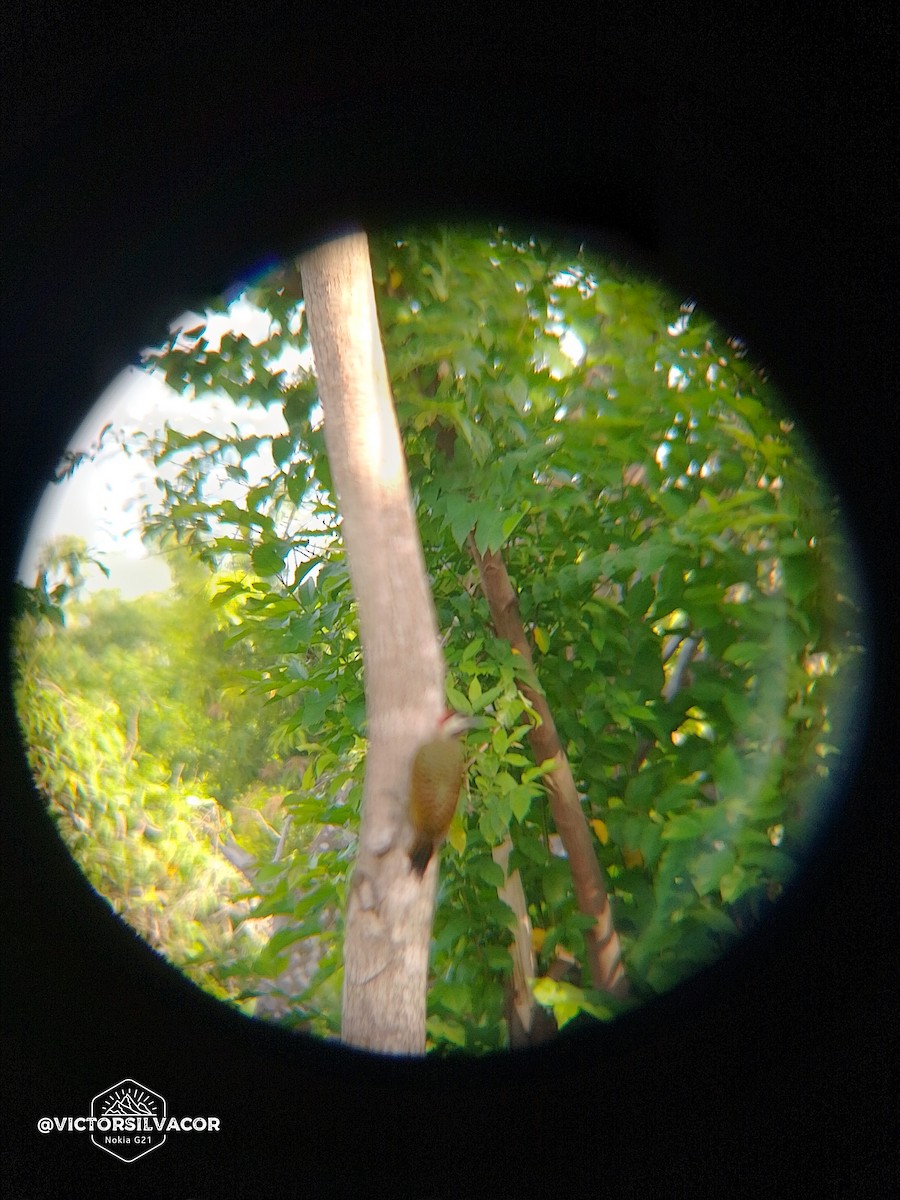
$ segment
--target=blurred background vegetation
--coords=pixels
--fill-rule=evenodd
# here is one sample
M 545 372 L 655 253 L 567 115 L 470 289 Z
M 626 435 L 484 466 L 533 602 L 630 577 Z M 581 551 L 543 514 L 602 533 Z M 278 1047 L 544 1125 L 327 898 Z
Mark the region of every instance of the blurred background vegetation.
M 584 926 L 535 764 L 523 748 L 533 713 L 519 692 L 517 656 L 495 638 L 467 544 L 503 553 L 533 645 L 537 672 L 573 768 L 608 883 L 635 1004 L 671 988 L 757 926 L 795 876 L 827 814 L 832 768 L 849 732 L 861 661 L 860 610 L 837 501 L 764 372 L 690 301 L 573 244 L 503 230 L 439 229 L 370 237 L 382 332 L 449 669 L 448 702 L 488 721 L 443 858 L 429 993 L 429 1048 L 482 1052 L 508 1044 L 510 910 L 496 894 L 505 876 L 490 852 L 509 836 L 528 902 L 539 973 L 534 993 L 559 1026 L 583 1013 L 608 1019 L 621 1007 L 591 990 L 582 965 Z M 141 515 L 144 540 L 169 561 L 173 589 L 126 601 L 113 592 L 84 593 L 88 548 L 65 538 L 47 545 L 34 586 L 23 587 L 16 639 L 17 702 L 31 767 L 62 837 L 94 886 L 144 938 L 206 989 L 252 1013 L 323 1035 L 338 1035 L 343 901 L 354 854 L 365 745 L 365 716 L 356 629 L 296 271 L 289 265 L 246 287 L 240 299 L 268 316 L 264 337 L 204 335 L 231 302 L 223 296 L 144 359 L 189 404 L 210 393 L 282 414 L 277 434 L 180 429 L 178 419 L 128 448 L 152 462 L 160 490 Z

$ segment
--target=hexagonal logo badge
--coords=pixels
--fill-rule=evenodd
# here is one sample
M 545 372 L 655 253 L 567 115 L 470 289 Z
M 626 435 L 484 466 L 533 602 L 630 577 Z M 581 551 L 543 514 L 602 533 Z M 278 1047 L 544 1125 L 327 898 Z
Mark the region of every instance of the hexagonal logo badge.
M 129 1077 L 95 1096 L 91 1103 L 91 1116 L 95 1118 L 91 1139 L 96 1145 L 125 1162 L 132 1162 L 160 1146 L 167 1140 L 164 1131 L 166 1124 L 166 1100 L 160 1095 Z

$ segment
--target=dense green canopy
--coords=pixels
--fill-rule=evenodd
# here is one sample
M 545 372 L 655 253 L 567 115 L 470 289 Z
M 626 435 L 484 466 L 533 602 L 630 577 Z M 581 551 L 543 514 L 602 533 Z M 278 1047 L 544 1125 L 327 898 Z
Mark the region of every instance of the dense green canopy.
M 430 1044 L 481 1050 L 504 1046 L 511 912 L 496 894 L 505 876 L 490 851 L 510 836 L 539 955 L 536 994 L 562 1023 L 581 1011 L 609 1017 L 618 1006 L 589 988 L 581 953 L 584 927 L 535 764 L 522 747 L 534 713 L 517 686 L 522 662 L 493 632 L 468 545 L 503 554 L 534 649 L 536 670 L 574 771 L 608 884 L 634 1000 L 652 997 L 714 958 L 757 922 L 790 881 L 825 810 L 830 763 L 841 742 L 859 651 L 857 617 L 836 501 L 763 372 L 692 303 L 572 244 L 497 231 L 433 229 L 370 239 L 381 328 L 450 673 L 448 701 L 487 722 L 442 862 L 429 1002 Z M 210 391 L 283 412 L 284 430 L 275 436 L 180 431 L 174 418 L 161 440 L 144 445 L 160 472 L 161 500 L 143 515 L 147 540 L 164 549 L 182 547 L 213 570 L 203 591 L 188 565 L 179 575 L 179 600 L 76 603 L 64 631 L 28 617 L 20 639 L 20 706 L 36 773 L 69 844 L 93 881 L 142 933 L 207 985 L 254 1008 L 262 977 L 293 988 L 287 1020 L 319 1032 L 337 1032 L 342 908 L 360 797 L 365 717 L 357 636 L 296 273 L 286 268 L 248 288 L 243 298 L 270 315 L 268 336 L 257 345 L 237 332 L 206 341 L 206 324 L 181 332 L 145 363 L 187 398 Z M 133 872 L 148 854 L 171 882 L 167 895 Z M 192 885 L 216 913 L 178 923 Z M 314 948 L 307 971 L 287 975 L 302 943 Z M 150 903 L 162 903 L 167 928 L 152 930 Z M 254 938 L 247 905 L 270 923 Z

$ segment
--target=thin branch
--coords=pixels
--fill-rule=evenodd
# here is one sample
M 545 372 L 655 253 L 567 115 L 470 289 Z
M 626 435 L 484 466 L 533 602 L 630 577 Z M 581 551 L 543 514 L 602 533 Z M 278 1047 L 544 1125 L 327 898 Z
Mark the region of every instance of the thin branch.
M 667 701 L 671 701 L 681 688 L 687 671 L 692 661 L 699 643 L 699 637 L 694 634 L 682 640 L 677 660 L 671 676 L 662 689 L 661 695 Z
M 553 765 L 544 777 L 555 825 L 566 851 L 580 911 L 594 918 L 594 925 L 585 934 L 591 978 L 595 987 L 619 997 L 627 995 L 628 985 L 621 959 L 621 947 L 612 916 L 608 893 L 569 763 L 561 744 L 550 709 L 535 672 L 532 651 L 519 614 L 518 599 L 499 552 L 480 553 L 470 532 L 468 542 L 491 613 L 497 635 L 507 640 L 523 661 L 526 678 L 520 678 L 518 687 L 540 716 L 540 723 L 528 734 L 537 763 L 553 760 Z

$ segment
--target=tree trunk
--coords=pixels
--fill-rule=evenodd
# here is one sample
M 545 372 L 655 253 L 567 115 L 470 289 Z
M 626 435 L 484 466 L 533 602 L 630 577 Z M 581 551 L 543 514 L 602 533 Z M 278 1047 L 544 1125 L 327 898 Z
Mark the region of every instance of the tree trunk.
M 301 255 L 300 262 L 306 313 L 324 416 L 326 446 L 341 515 L 343 540 L 359 615 L 368 723 L 368 740 L 359 852 L 350 887 L 346 913 L 342 1025 L 343 1040 L 356 1046 L 388 1053 L 424 1054 L 427 972 L 437 872 L 433 859 L 421 881 L 409 870 L 407 801 L 411 763 L 416 749 L 434 732 L 444 708 L 444 664 L 379 330 L 367 240 L 363 233 L 351 233 Z

